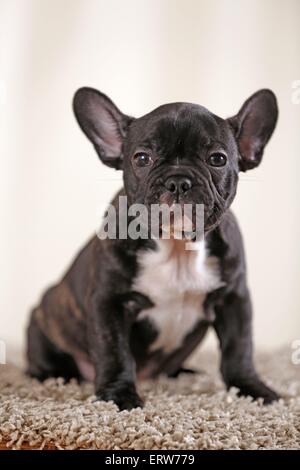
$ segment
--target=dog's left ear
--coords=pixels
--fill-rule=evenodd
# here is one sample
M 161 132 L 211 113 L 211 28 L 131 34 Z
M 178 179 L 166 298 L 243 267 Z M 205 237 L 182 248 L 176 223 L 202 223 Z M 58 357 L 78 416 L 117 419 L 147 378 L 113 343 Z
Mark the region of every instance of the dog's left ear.
M 229 124 L 233 129 L 238 146 L 240 157 L 239 165 L 241 171 L 246 171 L 259 165 L 261 161 L 264 149 L 274 130 L 277 120 L 278 114 L 278 110 L 276 98 L 273 92 L 267 89 L 262 89 L 251 96 L 244 104 L 236 116 L 228 119 Z
M 111 167 L 117 169 L 121 169 L 123 165 L 123 157 L 122 153 L 123 147 L 123 141 L 126 135 L 129 125 L 134 119 L 122 113 L 112 101 L 104 94 L 93 88 L 83 87 L 76 92 L 73 101 L 73 107 L 75 115 L 80 126 L 83 131 L 92 143 L 102 162 Z

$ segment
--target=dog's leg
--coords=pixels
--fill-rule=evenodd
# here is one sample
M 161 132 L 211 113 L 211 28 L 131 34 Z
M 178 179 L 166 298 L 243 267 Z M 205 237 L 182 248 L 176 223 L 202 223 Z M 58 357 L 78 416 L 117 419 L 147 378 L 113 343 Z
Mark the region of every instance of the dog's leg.
M 92 361 L 95 369 L 96 375 L 95 382 L 96 394 L 98 398 L 107 401 L 111 400 L 116 403 L 120 410 L 141 407 L 143 403 L 136 390 L 135 380 L 136 376 L 136 365 L 129 346 L 129 337 L 133 318 L 130 312 L 123 306 L 122 302 L 114 300 L 113 302 L 102 300 L 98 297 L 92 298 L 89 322 L 89 343 Z
M 263 383 L 260 379 L 255 369 L 252 356 L 252 328 L 251 324 L 252 314 L 251 302 L 247 290 L 242 295 L 234 292 L 227 294 L 223 301 L 223 305 L 219 305 L 215 308 L 216 312 L 216 317 L 214 325 L 220 341 L 221 352 L 222 356 L 221 361 L 221 372 L 228 388 L 232 386 L 239 388 L 241 395 L 251 396 L 255 399 L 261 397 L 264 399 L 264 403 L 270 403 L 280 397 Z
M 35 311 L 33 311 L 27 333 L 28 339 L 27 351 L 28 367 L 27 372 L 29 375 L 42 381 L 50 377 L 62 377 L 67 381 L 73 378 L 81 381 L 81 376 L 75 362 L 71 356 L 57 348 L 44 334 L 40 328 L 35 316 Z

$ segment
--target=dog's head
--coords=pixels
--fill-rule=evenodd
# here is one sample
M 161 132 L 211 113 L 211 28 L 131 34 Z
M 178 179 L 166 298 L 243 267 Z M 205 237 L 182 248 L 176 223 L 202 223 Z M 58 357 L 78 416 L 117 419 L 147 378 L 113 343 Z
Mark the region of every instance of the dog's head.
M 143 203 L 148 207 L 152 204 L 204 204 L 205 212 L 205 229 L 208 230 L 216 225 L 233 200 L 236 192 L 239 171 L 244 171 L 257 167 L 261 161 L 264 149 L 274 130 L 278 113 L 275 95 L 269 89 L 260 90 L 249 98 L 235 116 L 225 120 L 215 115 L 202 106 L 186 103 L 174 103 L 161 106 L 148 114 L 136 119 L 123 114 L 107 96 L 94 89 L 81 87 L 76 93 L 74 99 L 74 112 L 81 128 L 93 144 L 102 162 L 116 169 L 122 169 L 124 173 L 124 184 L 129 203 Z

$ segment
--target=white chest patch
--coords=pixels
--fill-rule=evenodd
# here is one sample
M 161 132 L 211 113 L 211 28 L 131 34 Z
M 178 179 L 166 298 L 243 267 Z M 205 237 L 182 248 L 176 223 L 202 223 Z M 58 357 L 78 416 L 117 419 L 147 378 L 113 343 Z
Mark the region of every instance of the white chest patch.
M 185 241 L 179 240 L 158 240 L 157 245 L 157 250 L 145 251 L 139 256 L 140 273 L 134 284 L 134 289 L 148 296 L 154 304 L 152 308 L 142 311 L 139 315 L 139 319 L 147 318 L 151 320 L 158 331 L 158 336 L 150 347 L 152 351 L 162 348 L 167 353 L 179 347 L 187 334 L 192 331 L 197 322 L 203 317 L 203 303 L 208 293 L 223 285 L 220 278 L 218 261 L 216 257 L 207 256 L 204 241 L 197 242 L 197 250 L 185 250 Z

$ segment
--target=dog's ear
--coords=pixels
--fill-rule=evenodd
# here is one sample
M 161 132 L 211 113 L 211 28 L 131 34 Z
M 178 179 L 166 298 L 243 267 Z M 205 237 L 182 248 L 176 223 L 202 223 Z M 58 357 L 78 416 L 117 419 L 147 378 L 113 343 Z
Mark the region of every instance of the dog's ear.
M 236 116 L 228 119 L 229 124 L 233 129 L 238 146 L 240 157 L 239 165 L 241 171 L 246 171 L 259 165 L 261 161 L 264 149 L 274 130 L 277 120 L 278 114 L 278 110 L 276 98 L 273 92 L 267 89 L 262 89 L 251 96 L 244 104 Z
M 73 101 L 73 109 L 78 122 L 82 130 L 93 144 L 95 149 L 103 163 L 116 169 L 122 169 L 123 157 L 122 153 L 123 141 L 130 123 L 134 118 L 124 115 L 108 97 L 97 90 L 92 88 L 84 87 L 76 91 Z

